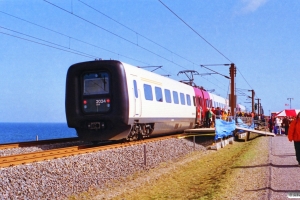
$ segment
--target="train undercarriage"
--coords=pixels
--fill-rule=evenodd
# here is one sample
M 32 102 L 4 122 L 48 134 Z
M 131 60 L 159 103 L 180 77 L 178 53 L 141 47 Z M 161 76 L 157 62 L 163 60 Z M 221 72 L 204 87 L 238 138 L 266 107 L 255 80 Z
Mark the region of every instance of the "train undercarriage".
M 128 140 L 132 141 L 133 140 L 140 140 L 144 138 L 146 138 L 150 136 L 154 129 L 154 123 L 144 124 L 139 123 L 135 123 L 132 127 L 130 133 L 128 137 Z

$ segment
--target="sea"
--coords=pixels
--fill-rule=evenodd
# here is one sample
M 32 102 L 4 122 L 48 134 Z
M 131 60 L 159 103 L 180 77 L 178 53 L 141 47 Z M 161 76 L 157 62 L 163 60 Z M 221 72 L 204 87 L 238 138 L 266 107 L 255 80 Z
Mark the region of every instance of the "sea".
M 55 139 L 64 138 L 77 137 L 76 132 L 76 130 L 72 128 L 69 128 L 66 123 L 0 123 L 0 144 L 11 143 L 23 142 L 41 140 Z

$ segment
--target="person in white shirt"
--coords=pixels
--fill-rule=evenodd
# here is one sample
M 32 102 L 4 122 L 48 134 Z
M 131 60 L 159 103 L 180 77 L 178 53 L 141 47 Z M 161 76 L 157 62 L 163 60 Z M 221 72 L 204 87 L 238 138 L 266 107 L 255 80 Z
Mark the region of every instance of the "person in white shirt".
M 281 126 L 282 122 L 281 118 L 277 117 L 276 117 L 275 121 L 275 125 L 277 130 L 277 133 L 274 134 L 278 134 L 278 131 L 280 135 L 281 133 Z

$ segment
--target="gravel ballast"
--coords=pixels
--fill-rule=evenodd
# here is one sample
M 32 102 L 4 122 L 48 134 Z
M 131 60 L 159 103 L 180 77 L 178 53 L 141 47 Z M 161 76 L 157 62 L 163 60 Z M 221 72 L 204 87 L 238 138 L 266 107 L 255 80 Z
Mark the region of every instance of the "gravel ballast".
M 139 171 L 151 169 L 163 162 L 170 161 L 194 151 L 206 151 L 205 147 L 196 144 L 194 150 L 194 144 L 184 139 L 174 139 L 176 138 L 139 145 L 131 146 L 75 156 L 30 164 L 4 168 L 0 168 L 0 199 L 62 199 L 71 195 L 97 188 L 98 189 L 104 188 L 109 182 L 120 180 L 125 177 Z M 146 149 L 146 161 L 144 158 Z

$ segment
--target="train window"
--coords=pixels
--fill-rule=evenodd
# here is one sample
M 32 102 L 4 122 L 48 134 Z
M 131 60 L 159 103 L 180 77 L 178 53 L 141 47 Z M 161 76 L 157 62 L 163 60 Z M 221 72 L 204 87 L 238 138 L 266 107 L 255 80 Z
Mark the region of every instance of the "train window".
M 193 96 L 193 105 L 195 106 L 198 105 L 196 106 L 200 105 L 196 102 L 198 102 L 198 97 Z
M 136 80 L 133 80 L 134 88 L 135 97 L 138 98 L 138 93 Z
M 87 73 L 83 74 L 83 95 L 87 95 L 104 94 L 108 94 L 109 92 L 109 77 L 108 73 L 104 72 L 93 72 L 91 73 Z
M 183 93 L 180 93 L 180 98 L 182 106 L 183 105 L 185 105 L 185 97 Z
M 179 104 L 178 93 L 175 91 L 173 91 L 173 99 L 175 104 Z
M 145 99 L 148 100 L 153 100 L 152 87 L 150 85 L 146 84 L 144 84 L 144 89 Z
M 171 93 L 170 90 L 166 89 L 164 90 L 165 94 L 165 98 L 167 103 L 172 103 L 171 97 Z
M 163 102 L 163 100 L 162 89 L 159 87 L 155 87 L 155 91 L 156 99 L 158 102 Z
M 190 95 L 186 94 L 187 104 L 187 105 L 191 106 L 191 102 Z

